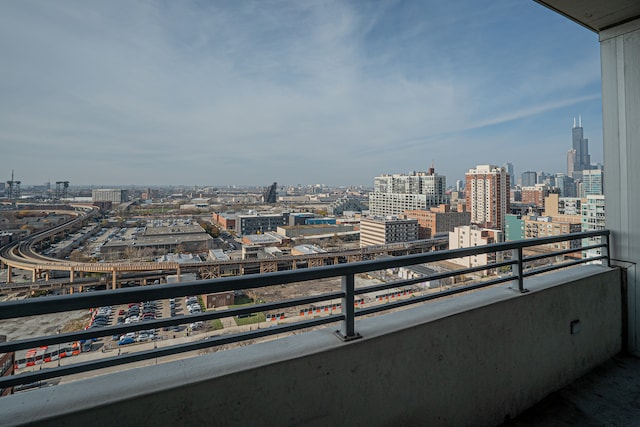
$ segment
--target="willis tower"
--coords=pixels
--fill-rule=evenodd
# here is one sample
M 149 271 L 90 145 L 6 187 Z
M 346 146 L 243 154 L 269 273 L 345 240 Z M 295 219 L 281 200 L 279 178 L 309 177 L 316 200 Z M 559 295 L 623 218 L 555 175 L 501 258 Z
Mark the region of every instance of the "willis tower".
M 583 129 L 580 115 L 577 127 L 575 117 L 574 120 L 572 134 L 572 149 L 569 150 L 567 159 L 568 171 L 567 175 L 579 180 L 582 176 L 582 171 L 591 169 L 590 157 L 588 147 L 588 139 L 583 138 Z

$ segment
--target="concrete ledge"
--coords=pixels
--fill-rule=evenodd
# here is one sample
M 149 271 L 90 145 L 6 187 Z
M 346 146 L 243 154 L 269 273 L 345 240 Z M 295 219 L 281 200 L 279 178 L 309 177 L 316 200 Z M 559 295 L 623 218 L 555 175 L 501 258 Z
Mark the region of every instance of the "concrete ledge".
M 364 338 L 344 344 L 334 336 L 331 328 L 165 364 L 131 370 L 19 394 L 0 399 L 1 424 L 77 425 L 83 421 L 95 425 L 246 425 L 257 426 L 290 425 L 496 425 L 528 408 L 556 389 L 561 388 L 621 351 L 621 299 L 620 270 L 597 266 L 582 266 L 525 280 L 529 293 L 519 294 L 503 287 L 486 289 L 417 306 L 405 311 L 359 320 L 355 326 Z

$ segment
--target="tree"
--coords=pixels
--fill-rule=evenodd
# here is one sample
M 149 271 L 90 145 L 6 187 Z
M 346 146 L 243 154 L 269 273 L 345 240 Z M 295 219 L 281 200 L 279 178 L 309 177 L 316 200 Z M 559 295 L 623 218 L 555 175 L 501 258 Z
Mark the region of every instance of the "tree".
M 207 233 L 212 237 L 215 238 L 219 237 L 220 233 L 220 229 L 211 223 L 206 221 L 198 221 L 199 224 L 204 230 Z
M 27 230 L 29 233 L 30 234 L 34 232 L 35 228 L 33 226 L 26 224 L 25 224 L 20 227 L 21 230 Z
M 69 258 L 71 261 L 78 262 L 83 262 L 87 261 L 88 257 L 83 254 L 82 252 L 77 249 L 75 249 L 70 253 Z

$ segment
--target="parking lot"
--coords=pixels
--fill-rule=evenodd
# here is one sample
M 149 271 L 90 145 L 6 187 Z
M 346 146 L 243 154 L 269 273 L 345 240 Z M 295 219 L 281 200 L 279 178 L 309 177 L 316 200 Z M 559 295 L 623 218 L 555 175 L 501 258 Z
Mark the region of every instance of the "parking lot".
M 187 296 L 182 298 L 176 298 L 154 301 L 135 302 L 109 307 L 100 307 L 96 309 L 89 324 L 89 328 L 97 328 L 142 322 L 163 318 L 178 317 L 183 315 L 199 313 L 203 310 L 196 296 Z M 182 333 L 189 335 L 204 328 L 203 322 L 195 322 L 163 328 L 162 330 L 152 328 L 120 335 L 114 335 L 110 338 L 106 337 L 95 342 L 96 348 L 108 349 L 116 346 L 120 347 L 132 344 L 162 339 L 175 338 Z

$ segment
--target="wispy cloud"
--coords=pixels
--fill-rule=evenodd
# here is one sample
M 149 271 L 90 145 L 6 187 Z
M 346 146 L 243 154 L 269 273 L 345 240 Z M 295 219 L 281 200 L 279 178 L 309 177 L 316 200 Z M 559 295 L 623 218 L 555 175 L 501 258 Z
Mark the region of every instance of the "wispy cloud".
M 283 182 L 370 183 L 381 172 L 425 168 L 436 154 L 443 172 L 454 179 L 476 163 L 476 147 L 509 140 L 507 135 L 526 135 L 534 153 L 540 152 L 539 142 L 550 140 L 543 130 L 575 109 L 597 110 L 599 103 L 598 45 L 595 36 L 568 22 L 546 22 L 547 12 L 531 2 L 514 3 L 510 0 L 478 2 L 469 0 L 461 2 L 354 2 L 296 1 L 84 3 L 5 2 L 0 4 L 0 92 L 0 144 L 3 148 L 3 167 L 20 166 L 23 182 L 66 179 L 79 183 L 194 183 L 209 184 Z M 545 157 L 523 151 L 506 160 L 528 169 Z M 540 32 L 538 23 L 545 22 L 546 32 Z

